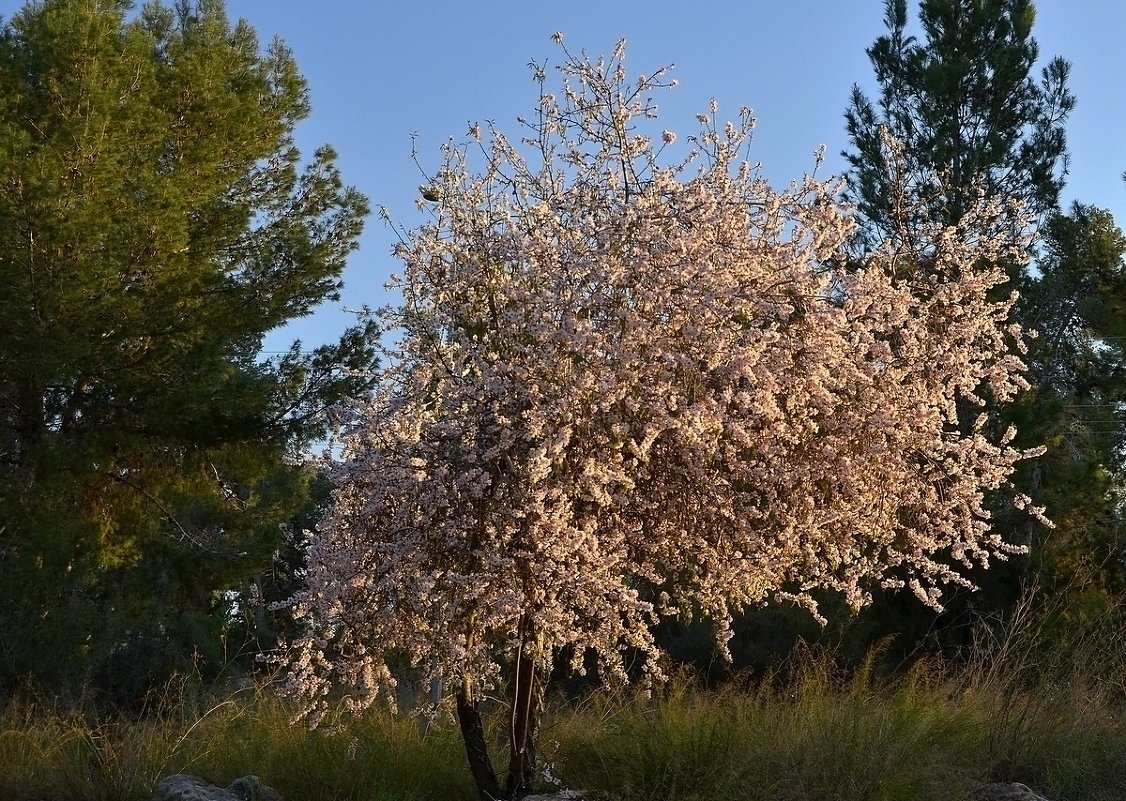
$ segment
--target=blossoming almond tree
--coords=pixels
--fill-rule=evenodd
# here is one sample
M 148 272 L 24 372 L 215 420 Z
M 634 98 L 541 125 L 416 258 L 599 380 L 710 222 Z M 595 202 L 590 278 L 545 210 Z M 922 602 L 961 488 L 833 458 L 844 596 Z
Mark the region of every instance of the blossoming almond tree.
M 853 227 L 832 186 L 809 178 L 776 192 L 742 159 L 753 122 L 745 109 L 737 123 L 718 124 L 714 102 L 687 143 L 684 160 L 666 167 L 663 154 L 678 139 L 672 131 L 645 136 L 653 91 L 671 85 L 664 71 L 627 83 L 623 44 L 605 61 L 566 54 L 559 95 L 548 93 L 544 69 L 534 67 L 541 89 L 539 108 L 518 145 L 496 130 L 471 127 L 468 144 L 445 147 L 443 164 L 425 190 L 434 219 L 403 237 L 402 307 L 382 312 L 384 326 L 403 332 L 388 374 L 348 435 L 331 512 L 310 538 L 308 588 L 292 601 L 308 632 L 293 646 L 289 680 L 314 715 L 334 703 L 361 709 L 395 688 L 388 657 L 407 658 L 425 683 L 441 679 L 451 690 L 481 799 L 522 796 L 531 786 L 539 704 L 552 662 L 564 657 L 578 671 L 592 658 L 606 676 L 625 679 L 627 655 L 650 680 L 661 676 L 652 629 L 663 616 L 704 614 L 717 622 L 717 643 L 725 649 L 733 614 L 749 605 L 788 599 L 816 610 L 814 591 L 835 591 L 859 608 L 873 585 L 906 586 L 937 607 L 943 585 L 968 583 L 951 565 L 985 564 L 1014 550 L 991 532 L 985 494 L 1004 486 L 1021 453 L 964 414 L 988 395 L 1004 401 L 1022 386 L 1018 330 L 1007 323 L 1012 300 L 993 300 L 1005 274 L 994 267 L 1018 245 L 973 237 L 998 210 L 982 204 L 956 228 L 912 229 L 913 245 L 889 240 L 858 269 L 830 269 Z M 510 765 L 503 786 L 490 765 L 478 703 L 504 686 L 511 704 Z

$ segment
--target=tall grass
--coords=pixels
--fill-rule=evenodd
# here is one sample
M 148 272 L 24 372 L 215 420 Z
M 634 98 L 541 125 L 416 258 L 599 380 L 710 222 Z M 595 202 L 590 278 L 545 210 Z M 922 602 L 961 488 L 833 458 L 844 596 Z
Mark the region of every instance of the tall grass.
M 698 692 L 688 687 L 675 687 L 654 698 L 601 697 L 588 708 L 561 716 L 554 734 L 561 775 L 568 784 L 603 788 L 626 800 L 735 798 L 742 799 L 897 799 L 955 798 L 974 781 L 975 716 L 950 704 L 939 687 L 913 677 L 890 687 L 865 675 L 846 681 L 837 676 L 829 659 L 805 654 L 789 681 L 776 685 L 761 682 L 740 692 Z M 603 725 L 591 728 L 589 718 L 599 719 Z
M 408 801 L 435 798 L 471 801 L 475 796 L 464 764 L 464 754 L 456 728 L 446 727 L 424 733 L 416 719 L 374 711 L 343 726 L 327 726 L 313 731 L 291 723 L 292 710 L 267 690 L 241 691 L 207 708 L 165 702 L 150 717 L 94 721 L 79 713 L 61 713 L 42 703 L 23 699 L 10 704 L 0 719 L 0 799 L 7 801 L 138 801 L 147 800 L 160 777 L 181 772 L 201 775 L 220 785 L 252 772 L 290 798 L 351 799 L 358 801 Z
M 827 654 L 801 649 L 776 676 L 733 682 L 722 689 L 704 690 L 684 676 L 649 697 L 630 691 L 597 691 L 578 703 L 556 703 L 547 715 L 539 746 L 545 792 L 559 785 L 597 791 L 620 801 L 756 800 L 787 801 L 951 801 L 990 781 L 1021 781 L 1054 801 L 1120 801 L 1126 797 L 1126 646 L 1118 627 L 1087 628 L 1069 639 L 1045 633 L 1050 623 L 1022 608 L 1009 628 L 985 633 L 959 667 L 924 661 L 894 678 L 878 675 L 871 663 L 845 674 Z M 175 686 L 143 718 L 99 720 L 25 698 L 9 704 L 0 719 L 0 799 L 7 801 L 144 801 L 161 775 L 194 772 L 220 784 L 253 772 L 290 799 L 401 801 L 471 801 L 475 799 L 456 725 L 451 722 L 424 730 L 418 719 L 378 711 L 316 731 L 290 725 L 291 709 L 265 689 L 243 690 L 205 707 Z

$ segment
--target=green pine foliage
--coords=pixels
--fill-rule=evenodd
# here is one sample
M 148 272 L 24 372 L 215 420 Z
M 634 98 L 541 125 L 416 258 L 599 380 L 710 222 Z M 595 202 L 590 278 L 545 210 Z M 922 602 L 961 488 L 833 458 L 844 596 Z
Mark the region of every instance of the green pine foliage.
M 994 196 L 1022 201 L 1029 211 L 1042 215 L 1055 209 L 1063 184 L 1067 156 L 1064 123 L 1076 101 L 1067 88 L 1070 65 L 1058 56 L 1042 68 L 1039 82 L 1032 75 L 1039 53 L 1032 31 L 1036 12 L 1031 0 L 921 0 L 918 13 L 922 39 L 909 34 L 907 0 L 885 0 L 886 32 L 867 50 L 880 90 L 875 103 L 855 85 L 846 114 L 846 127 L 854 149 L 842 153 L 850 166 L 849 190 L 859 210 L 866 242 L 876 231 L 895 231 L 892 183 L 900 178 L 917 199 L 925 201 L 933 217 L 952 224 L 962 217 L 977 186 Z M 904 145 L 903 176 L 890 164 L 880 129 L 885 129 Z M 937 181 L 942 191 L 932 192 L 932 183 Z
M 346 332 L 338 343 L 303 354 L 299 343 L 279 359 L 262 360 L 262 335 L 336 297 L 346 256 L 355 248 L 368 207 L 366 199 L 343 183 L 327 146 L 304 162 L 293 142 L 294 126 L 310 112 L 306 85 L 284 43 L 261 46 L 248 23 L 230 23 L 219 0 L 146 5 L 136 14 L 127 1 L 45 0 L 29 4 L 0 28 L 0 267 L 6 294 L 0 309 L 0 581 L 6 600 L 0 607 L 0 692 L 27 678 L 57 690 L 97 676 L 114 677 L 124 698 L 192 658 L 216 670 L 223 660 L 222 637 L 247 601 L 247 588 L 274 567 L 287 524 L 307 507 L 312 475 L 288 458 L 326 435 L 328 408 L 364 392 L 373 379 L 375 328 L 366 322 Z
M 906 633 L 912 644 L 926 637 L 950 648 L 965 645 L 966 624 L 1012 606 L 1024 586 L 1038 585 L 1047 597 L 1060 593 L 1073 595 L 1072 614 L 1099 614 L 1125 589 L 1122 556 L 1122 421 L 1119 407 L 1126 389 L 1122 367 L 1126 328 L 1126 242 L 1108 212 L 1078 204 L 1066 212 L 1058 207 L 1068 164 L 1064 124 L 1076 101 L 1067 88 L 1069 64 L 1054 57 L 1035 75 L 1039 50 L 1032 33 L 1036 9 L 1030 0 L 920 0 L 917 35 L 912 35 L 906 0 L 886 0 L 886 31 L 868 51 L 880 92 L 874 101 L 856 86 L 844 118 L 853 148 L 843 154 L 849 163 L 848 192 L 857 205 L 861 231 L 856 246 L 862 251 L 873 234 L 903 224 L 886 200 L 893 185 L 905 186 L 926 201 L 925 213 L 948 224 L 959 220 L 971 192 L 984 191 L 1004 203 L 1015 202 L 1031 215 L 1031 222 L 1013 216 L 1009 228 L 986 235 L 1037 233 L 1041 239 L 1031 252 L 1031 265 L 1011 264 L 1009 289 L 1020 292 L 1014 319 L 1037 334 L 1026 355 L 1032 387 L 1013 407 L 995 412 L 995 426 L 1016 425 L 1021 447 L 1047 446 L 1045 455 L 1021 464 L 1017 486 L 1047 508 L 1054 530 L 1027 521 L 1000 498 L 993 501 L 998 531 L 1010 542 L 1030 546 L 1031 555 L 974 576 L 982 591 L 974 596 L 958 593 L 938 621 L 913 603 L 890 598 L 864 615 L 864 630 Z M 899 141 L 902 150 L 889 149 L 885 133 Z
M 1029 359 L 1033 388 L 1014 410 L 1021 438 L 1028 443 L 1044 443 L 1046 454 L 1024 465 L 1024 482 L 1047 504 L 1057 528 L 1053 531 L 1033 531 L 1030 539 L 1033 570 L 1046 590 L 1083 596 L 1090 611 L 1103 609 L 1126 590 L 1126 572 L 1122 507 L 1122 482 L 1126 441 L 1122 405 L 1126 398 L 1126 239 L 1108 211 L 1076 203 L 1066 214 L 1057 214 L 1047 223 L 1036 277 L 1024 282 L 1018 314 L 1040 334 L 1030 345 Z

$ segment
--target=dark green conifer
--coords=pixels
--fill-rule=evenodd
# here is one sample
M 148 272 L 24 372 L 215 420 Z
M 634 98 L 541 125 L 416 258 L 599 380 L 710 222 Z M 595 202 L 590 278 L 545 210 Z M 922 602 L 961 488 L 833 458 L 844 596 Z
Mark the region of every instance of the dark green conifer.
M 915 195 L 922 217 L 957 224 L 977 191 L 1031 213 L 1031 224 L 1011 215 L 996 230 L 966 232 L 970 235 L 1005 236 L 1040 231 L 1043 242 L 1032 251 L 1032 267 L 1010 265 L 1011 285 L 1022 296 L 1015 313 L 1017 321 L 1040 334 L 1027 353 L 1032 387 L 1014 408 L 995 411 L 996 425 L 1017 424 L 1023 446 L 1047 445 L 1045 456 L 1023 463 L 1020 488 L 1044 503 L 1057 528 L 1052 532 L 1011 515 L 1002 501 L 995 502 L 998 528 L 1007 541 L 1031 545 L 1032 557 L 977 577 L 985 592 L 953 602 L 947 623 L 973 622 L 972 606 L 1000 612 L 1029 583 L 1060 593 L 1078 590 L 1089 599 L 1124 590 L 1119 547 L 1123 381 L 1126 281 L 1123 236 L 1106 212 L 1078 205 L 1065 215 L 1058 206 L 1068 163 L 1064 124 L 1076 101 L 1067 88 L 1069 64 L 1056 56 L 1033 78 L 1039 53 L 1032 31 L 1036 11 L 1030 0 L 920 0 L 918 37 L 910 34 L 907 0 L 886 0 L 886 31 L 868 51 L 880 92 L 874 102 L 855 86 L 845 117 L 852 148 L 843 154 L 849 163 L 848 193 L 857 206 L 861 230 L 856 245 L 861 252 L 881 231 L 910 230 L 913 223 L 889 205 L 890 187 L 899 182 Z M 905 616 L 895 626 L 934 630 L 932 621 Z M 894 613 L 896 602 L 881 607 Z
M 989 195 L 1022 201 L 1026 209 L 1041 217 L 1055 210 L 1068 164 L 1064 123 L 1076 100 L 1067 89 L 1069 63 L 1057 56 L 1042 69 L 1039 82 L 1033 78 L 1039 47 L 1031 34 L 1036 12 L 1031 0 L 922 0 L 918 8 L 922 38 L 909 34 L 907 0 L 885 0 L 886 32 L 867 50 L 880 90 L 875 103 L 856 85 L 845 116 L 852 149 L 843 153 L 849 164 L 849 193 L 859 210 L 866 242 L 877 232 L 893 230 L 892 181 L 900 180 L 933 217 L 952 224 L 960 220 L 971 199 L 966 195 L 980 187 Z M 902 143 L 903 165 L 891 165 L 882 129 Z
M 367 323 L 347 331 L 338 343 L 304 354 L 299 344 L 280 358 L 261 360 L 263 335 L 336 296 L 346 256 L 356 247 L 368 201 L 341 181 L 331 147 L 322 147 L 305 163 L 293 143 L 294 126 L 310 112 L 307 88 L 290 51 L 278 40 L 263 49 L 248 23 L 230 23 L 220 0 L 147 5 L 135 16 L 128 0 L 45 0 L 30 3 L 0 29 L 0 413 L 0 690 L 27 675 L 53 687 L 98 675 L 114 676 L 127 667 L 136 690 L 195 657 L 210 669 L 223 662 L 221 630 L 231 625 L 234 598 L 266 572 L 283 546 L 282 528 L 305 505 L 310 477 L 287 459 L 326 434 L 326 408 L 362 393 L 372 381 L 375 330 Z

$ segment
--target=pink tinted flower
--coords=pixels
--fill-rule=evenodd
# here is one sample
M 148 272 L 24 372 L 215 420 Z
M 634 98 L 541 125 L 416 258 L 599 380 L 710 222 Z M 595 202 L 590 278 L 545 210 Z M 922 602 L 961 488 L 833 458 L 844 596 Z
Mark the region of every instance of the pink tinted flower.
M 634 91 L 609 67 L 583 56 L 561 64 L 565 87 L 534 121 L 523 152 L 495 131 L 481 169 L 469 163 L 479 148 L 449 143 L 442 152 L 440 214 L 403 237 L 394 254 L 402 261 L 402 306 L 378 313 L 384 329 L 401 331 L 376 392 L 353 416 L 330 508 L 308 543 L 308 587 L 292 601 L 303 632 L 294 650 L 289 683 L 315 708 L 339 685 L 357 707 L 395 695 L 388 661 L 407 656 L 425 684 L 433 677 L 476 699 L 501 686 L 516 650 L 550 670 L 553 654 L 574 653 L 576 670 L 593 653 L 608 677 L 626 679 L 625 654 L 642 656 L 649 677 L 661 677 L 653 626 L 665 616 L 701 612 L 717 621 L 718 646 L 724 649 L 734 612 L 771 600 L 795 601 L 817 614 L 816 596 L 825 590 L 861 607 L 875 585 L 907 587 L 936 607 L 943 587 L 970 583 L 954 568 L 988 564 L 1018 550 L 997 538 L 982 495 L 1005 488 L 1017 462 L 1031 455 L 981 421 L 972 431 L 959 424 L 985 391 L 1002 404 L 1026 386 L 1019 357 L 1009 351 L 1011 298 L 999 298 L 1005 264 L 1024 257 L 1026 243 L 966 232 L 997 231 L 1003 210 L 982 200 L 954 231 L 928 222 L 911 233 L 922 259 L 903 259 L 906 243 L 890 237 L 860 264 L 838 259 L 853 235 L 853 221 L 838 201 L 839 186 L 807 177 L 777 190 L 736 160 L 755 123 L 746 113 L 694 161 L 665 166 L 654 143 L 639 135 L 623 146 L 621 132 L 645 125 L 650 106 L 624 107 L 617 99 Z M 1013 505 L 1041 514 L 1021 495 Z M 888 164 L 901 157 L 888 141 Z

